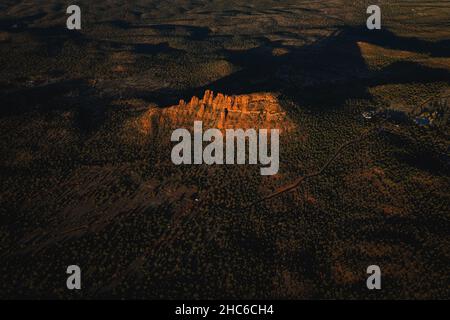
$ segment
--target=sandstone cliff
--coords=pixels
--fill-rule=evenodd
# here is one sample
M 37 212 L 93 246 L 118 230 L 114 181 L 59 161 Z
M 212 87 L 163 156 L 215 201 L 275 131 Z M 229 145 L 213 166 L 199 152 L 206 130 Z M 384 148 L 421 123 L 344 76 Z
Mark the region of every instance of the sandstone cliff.
M 158 108 L 151 108 L 142 118 L 142 128 L 147 132 L 164 129 L 185 128 L 192 129 L 194 121 L 203 121 L 204 128 L 232 129 L 247 129 L 251 128 L 291 130 L 294 126 L 280 106 L 277 95 L 272 93 L 256 93 L 244 95 L 230 96 L 219 93 L 216 95 L 208 89 L 204 94 L 203 98 L 193 97 L 188 103 L 181 99 L 178 105 L 162 109 Z

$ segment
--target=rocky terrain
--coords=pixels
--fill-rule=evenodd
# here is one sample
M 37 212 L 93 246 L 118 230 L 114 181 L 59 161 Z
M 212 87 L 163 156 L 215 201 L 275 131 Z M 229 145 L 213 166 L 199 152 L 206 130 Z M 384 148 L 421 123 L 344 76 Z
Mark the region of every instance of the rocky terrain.
M 159 131 L 173 130 L 179 128 L 192 128 L 194 121 L 202 121 L 204 126 L 210 128 L 216 128 L 221 130 L 230 129 L 244 129 L 257 128 L 287 130 L 292 130 L 294 125 L 280 105 L 276 95 L 268 93 L 256 93 L 247 95 L 229 96 L 218 93 L 216 96 L 212 91 L 206 90 L 202 99 L 193 96 L 188 103 L 181 99 L 178 105 L 165 108 L 152 108 L 142 116 L 142 129 L 149 134 L 157 135 Z
M 27 298 L 96 299 L 100 298 L 175 299 L 448 299 L 450 243 L 448 228 L 450 209 L 450 136 L 448 94 L 450 79 L 450 1 L 382 0 L 373 2 L 350 0 L 309 1 L 295 0 L 187 0 L 77 1 L 82 9 L 82 30 L 66 30 L 66 2 L 58 0 L 41 1 L 0 1 L 0 175 L 0 298 Z M 280 128 L 280 170 L 275 176 L 261 177 L 258 167 L 247 165 L 225 166 L 215 165 L 175 166 L 170 160 L 170 131 L 180 127 L 192 128 L 194 120 L 202 120 L 208 128 Z M 383 30 L 369 32 L 365 26 L 367 5 L 377 3 L 383 11 Z M 67 266 L 74 264 L 81 266 L 83 291 L 70 291 L 66 289 Z M 366 290 L 367 266 L 376 264 L 382 269 L 382 291 Z

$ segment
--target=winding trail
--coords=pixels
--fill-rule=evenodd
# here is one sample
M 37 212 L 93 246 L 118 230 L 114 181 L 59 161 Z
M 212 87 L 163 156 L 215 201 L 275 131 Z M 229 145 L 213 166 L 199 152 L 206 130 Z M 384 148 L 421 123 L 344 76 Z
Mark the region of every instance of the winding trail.
M 279 188 L 274 192 L 258 200 L 243 208 L 244 209 L 254 206 L 258 204 L 274 198 L 291 191 L 297 188 L 305 181 L 311 178 L 316 177 L 322 174 L 330 165 L 341 153 L 346 147 L 359 143 L 365 139 L 371 134 L 376 131 L 381 129 L 383 124 L 388 120 L 384 119 L 381 124 L 365 131 L 364 133 L 357 138 L 347 142 L 340 146 L 335 152 L 318 171 L 299 177 L 291 183 L 285 185 Z

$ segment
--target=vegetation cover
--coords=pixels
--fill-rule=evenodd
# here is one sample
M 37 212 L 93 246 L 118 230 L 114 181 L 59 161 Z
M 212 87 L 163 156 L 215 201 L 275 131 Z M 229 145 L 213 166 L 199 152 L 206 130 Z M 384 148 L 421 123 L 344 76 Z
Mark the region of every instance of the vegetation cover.
M 450 1 L 375 1 L 383 11 L 382 29 L 370 31 L 365 27 L 367 1 L 343 0 L 316 1 L 276 0 L 77 1 L 82 9 L 82 31 L 66 30 L 65 1 L 53 0 L 42 3 L 5 0 L 0 5 L 0 175 L 0 298 L 139 298 L 330 299 L 340 298 L 449 299 L 450 144 L 449 108 L 450 56 Z M 207 89 L 227 96 L 274 95 L 284 116 L 279 128 L 293 127 L 280 135 L 280 171 L 274 176 L 261 176 L 257 165 L 212 165 L 175 166 L 170 160 L 170 127 L 161 123 L 187 123 L 191 128 L 196 117 L 166 110 L 195 96 L 201 98 Z M 74 263 L 82 268 L 82 291 L 66 289 L 66 267 Z M 368 265 L 379 265 L 383 274 L 381 291 L 368 291 L 365 282 Z M 149 111 L 159 115 L 150 123 L 162 130 L 149 130 Z

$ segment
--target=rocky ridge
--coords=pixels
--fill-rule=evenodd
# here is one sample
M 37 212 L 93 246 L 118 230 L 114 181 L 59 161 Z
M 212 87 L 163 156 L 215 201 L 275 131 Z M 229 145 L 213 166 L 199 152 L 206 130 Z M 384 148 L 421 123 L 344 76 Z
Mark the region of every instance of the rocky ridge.
M 242 95 L 230 96 L 219 93 L 215 95 L 212 91 L 206 90 L 202 99 L 195 96 L 191 98 L 189 102 L 182 100 L 176 105 L 165 108 L 151 108 L 141 119 L 141 126 L 146 132 L 165 129 L 183 128 L 192 129 L 194 121 L 202 121 L 205 128 L 217 128 L 222 130 L 229 129 L 247 129 L 251 128 L 260 129 L 281 129 L 279 131 L 290 130 L 295 126 L 280 105 L 277 94 L 271 93 L 255 93 Z

